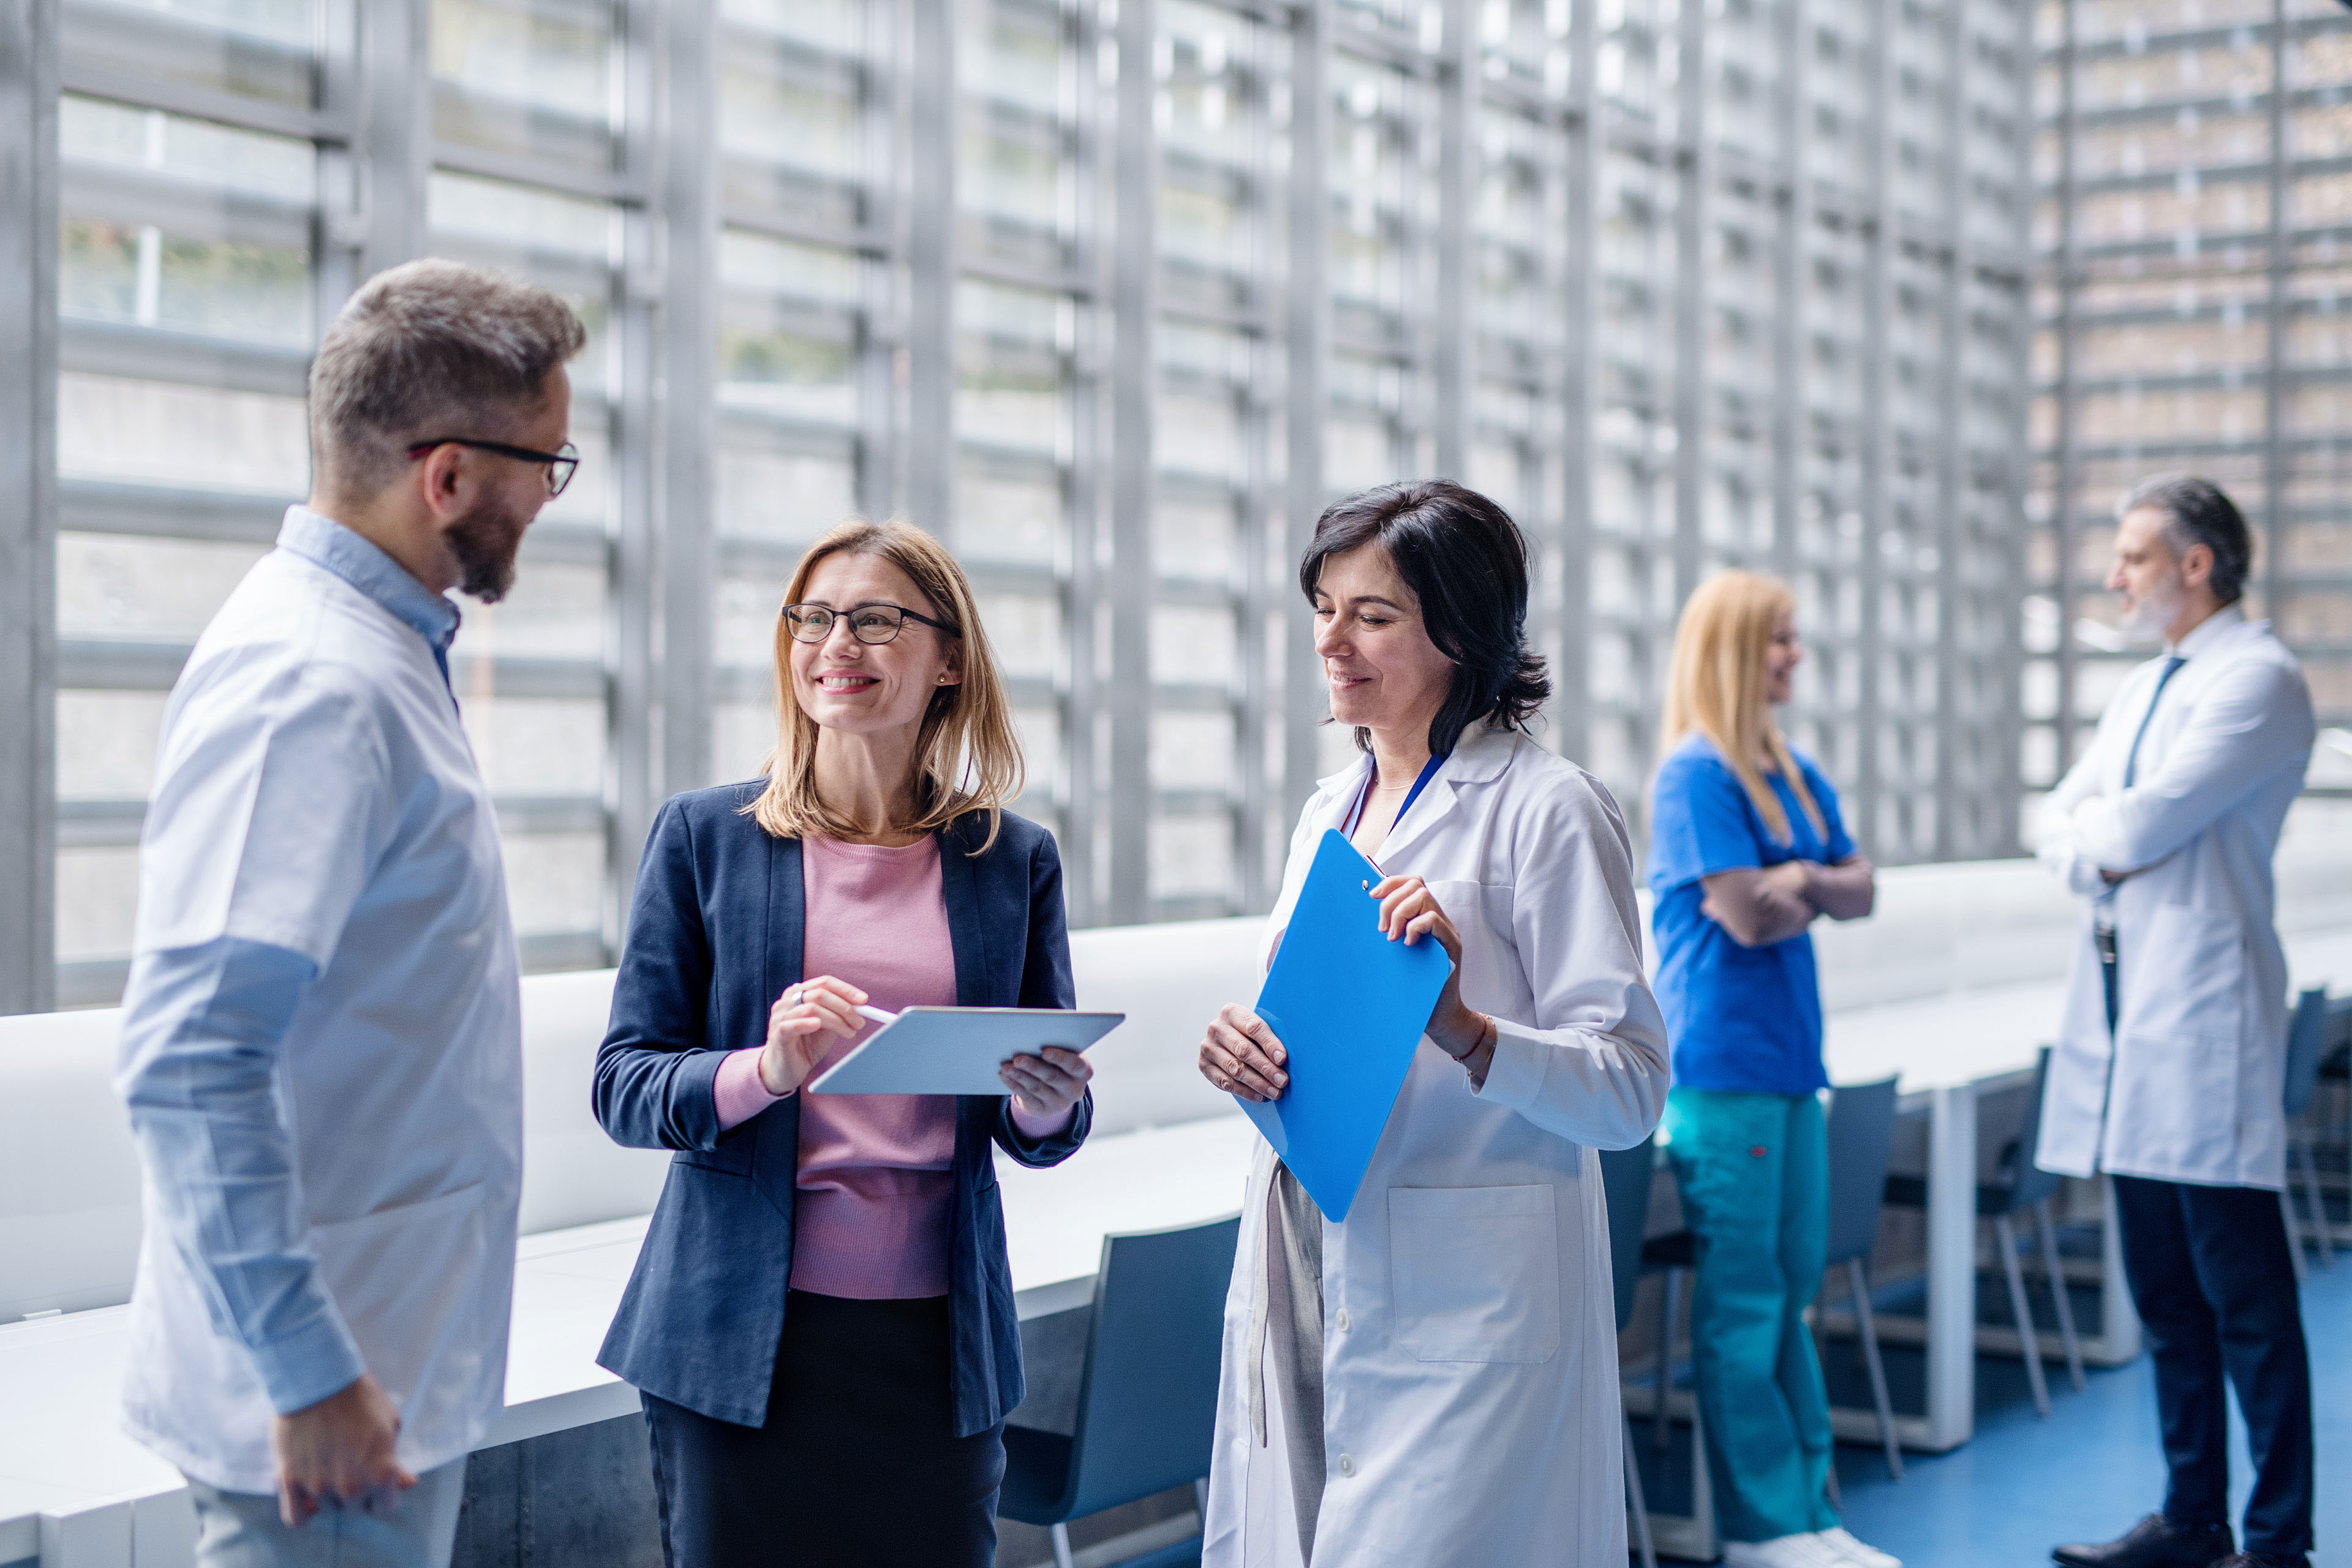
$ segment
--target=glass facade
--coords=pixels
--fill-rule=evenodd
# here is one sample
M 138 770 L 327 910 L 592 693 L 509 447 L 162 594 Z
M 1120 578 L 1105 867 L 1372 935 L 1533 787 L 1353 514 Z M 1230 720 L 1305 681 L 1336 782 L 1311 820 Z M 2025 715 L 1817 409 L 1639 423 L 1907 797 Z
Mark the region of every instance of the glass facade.
M 2078 754 L 2124 674 L 2149 651 L 2125 646 L 2105 590 L 2117 500 L 2133 482 L 2160 472 L 2202 472 L 2231 493 L 2256 535 L 2247 611 L 2266 617 L 2304 663 L 2323 731 L 2308 773 L 2311 795 L 2352 795 L 2352 177 L 2344 160 L 2352 128 L 2352 13 L 2316 0 L 2168 0 L 2154 6 L 2049 0 L 2039 16 L 2034 451 L 2023 770 L 2029 789 L 2047 788 Z
M 456 679 L 501 819 L 526 962 L 540 969 L 609 963 L 645 826 L 669 792 L 755 774 L 774 735 L 773 616 L 799 551 L 843 516 L 906 515 L 940 532 L 968 566 L 1013 690 L 1030 773 L 1020 808 L 1059 834 L 1079 924 L 1244 913 L 1269 902 L 1298 802 L 1351 748 L 1325 713 L 1293 564 L 1322 504 L 1360 486 L 1431 473 L 1461 476 L 1511 509 L 1536 549 L 1531 629 L 1557 680 L 1542 739 L 1601 775 L 1639 827 L 1675 610 L 1709 571 L 1746 563 L 1790 579 L 1813 654 L 1792 728 L 1840 784 L 1863 844 L 1885 862 L 2013 851 L 2017 805 L 2021 646 L 2056 613 L 2023 595 L 2032 14 L 2022 0 L 58 0 L 56 507 L 28 525 L 55 560 L 55 676 L 0 701 L 54 705 L 50 790 L 56 890 L 25 924 L 64 1005 L 110 1001 L 128 962 L 139 828 L 163 697 L 194 637 L 306 488 L 303 368 L 321 325 L 368 273 L 418 254 L 492 262 L 556 288 L 591 329 L 573 382 L 581 477 L 531 532 L 512 598 L 467 610 Z M 2303 283 L 2316 345 L 2332 241 L 2313 231 Z

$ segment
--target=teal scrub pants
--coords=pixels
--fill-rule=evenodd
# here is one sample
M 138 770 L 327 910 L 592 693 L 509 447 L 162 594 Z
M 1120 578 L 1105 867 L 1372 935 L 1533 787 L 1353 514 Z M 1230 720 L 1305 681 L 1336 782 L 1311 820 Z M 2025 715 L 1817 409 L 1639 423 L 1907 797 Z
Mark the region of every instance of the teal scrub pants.
M 1824 1268 L 1827 1210 L 1827 1153 L 1822 1113 L 1817 1097 L 1675 1089 L 1671 1091 L 1664 1121 L 1686 1224 L 1698 1239 L 1691 1328 L 1697 1400 L 1706 1429 L 1707 1461 L 1723 1537 L 1750 1542 L 1829 1529 L 1839 1521 L 1825 1495 L 1833 1434 L 1821 1370 L 1802 1314 L 1817 1292 Z

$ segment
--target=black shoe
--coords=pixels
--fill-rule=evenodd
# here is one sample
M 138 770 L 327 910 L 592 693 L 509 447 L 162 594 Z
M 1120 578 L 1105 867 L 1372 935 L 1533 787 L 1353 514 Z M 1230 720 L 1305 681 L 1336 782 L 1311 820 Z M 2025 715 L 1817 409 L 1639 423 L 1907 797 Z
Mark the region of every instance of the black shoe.
M 2213 1564 L 2210 1568 L 2309 1568 L 2309 1559 L 2306 1553 L 2281 1554 L 2248 1552 L 2232 1553 Z
M 2069 1568 L 2218 1568 L 2222 1559 L 2232 1557 L 2235 1538 L 2227 1523 L 2200 1527 L 2176 1527 L 2160 1513 L 2151 1513 L 2117 1540 L 2104 1543 L 2063 1545 L 2053 1549 L 2053 1561 Z

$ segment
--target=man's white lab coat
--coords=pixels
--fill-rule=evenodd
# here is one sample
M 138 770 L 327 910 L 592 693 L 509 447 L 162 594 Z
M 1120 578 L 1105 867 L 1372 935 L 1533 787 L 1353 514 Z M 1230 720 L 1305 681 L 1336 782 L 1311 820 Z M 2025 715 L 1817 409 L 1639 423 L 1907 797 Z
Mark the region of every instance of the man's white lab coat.
M 2186 657 L 2148 716 L 2164 658 L 2135 668 L 2106 709 L 2091 746 L 2043 804 L 2039 857 L 2085 900 L 2063 1016 L 2045 1094 L 2037 1164 L 2078 1177 L 2102 1172 L 2192 1184 L 2282 1188 L 2285 1173 L 2283 1079 L 2288 973 L 2273 921 L 2273 858 L 2286 811 L 2300 790 L 2315 735 L 2313 707 L 2299 665 L 2267 628 L 2231 605 L 2200 625 L 2169 651 Z M 2111 1037 L 2093 929 L 2103 919 L 2115 926 L 2119 954 L 2120 1019 Z M 2122 784 L 2127 753 L 2145 718 L 2132 788 Z M 2101 868 L 2131 872 L 2109 894 Z

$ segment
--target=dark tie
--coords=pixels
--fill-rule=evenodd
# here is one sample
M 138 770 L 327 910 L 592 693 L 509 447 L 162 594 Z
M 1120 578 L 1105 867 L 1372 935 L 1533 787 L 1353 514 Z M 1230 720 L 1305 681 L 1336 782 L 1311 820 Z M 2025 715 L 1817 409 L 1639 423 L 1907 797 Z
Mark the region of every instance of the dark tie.
M 2128 752 L 2123 776 L 2123 786 L 2129 789 L 2134 782 L 2137 752 L 2166 686 L 2177 671 L 2186 661 L 2185 658 L 2176 654 L 2168 658 Z

